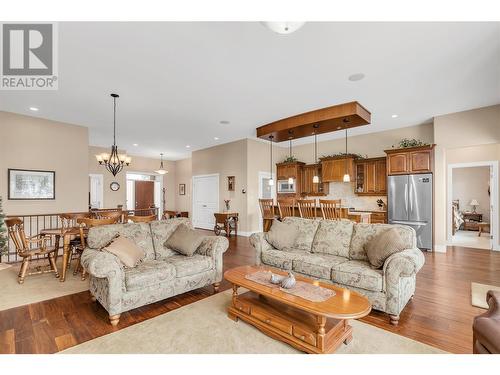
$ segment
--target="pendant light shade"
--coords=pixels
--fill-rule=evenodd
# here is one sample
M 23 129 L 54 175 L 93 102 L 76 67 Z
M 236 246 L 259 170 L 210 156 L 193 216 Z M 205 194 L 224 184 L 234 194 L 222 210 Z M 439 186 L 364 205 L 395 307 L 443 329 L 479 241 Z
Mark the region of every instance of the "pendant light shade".
M 343 177 L 343 182 L 345 183 L 349 183 L 350 181 L 350 176 L 348 172 L 347 161 L 347 127 L 345 130 L 345 158 L 346 156 L 345 163 L 345 173 Z
M 289 160 L 293 159 L 292 158 L 292 139 L 289 139 Z M 294 183 L 294 179 L 293 177 L 289 177 L 288 180 L 288 184 L 291 185 Z
M 314 136 L 314 163 L 317 164 L 317 135 L 315 131 Z M 316 173 L 313 177 L 312 182 L 315 184 L 319 184 L 320 180 L 319 181 L 319 177 Z M 319 127 L 315 125 L 314 127 L 316 128 Z M 315 170 L 316 170 L 317 173 L 317 167 Z
M 270 179 L 268 183 L 269 186 L 273 186 L 274 185 L 273 174 L 273 141 L 274 136 L 269 136 L 270 144 Z
M 168 172 L 165 168 L 164 170 L 163 161 L 163 153 L 160 153 L 160 161 L 161 159 L 160 167 L 159 169 L 155 171 L 157 173 L 161 175 L 167 174 Z

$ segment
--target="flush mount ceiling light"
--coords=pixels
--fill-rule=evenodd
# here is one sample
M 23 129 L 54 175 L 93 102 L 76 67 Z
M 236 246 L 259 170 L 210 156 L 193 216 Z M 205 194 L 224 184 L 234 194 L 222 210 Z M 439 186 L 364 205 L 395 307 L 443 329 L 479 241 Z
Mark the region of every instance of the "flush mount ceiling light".
M 262 24 L 270 30 L 279 34 L 290 34 L 300 29 L 305 23 L 306 22 L 269 22 L 265 21 L 267 22 L 261 22 L 261 25 Z
M 399 117 L 398 116 L 397 114 L 394 114 L 390 117 L 395 118 Z
M 187 147 L 188 149 L 192 147 L 190 145 L 186 145 L 186 149 Z
M 353 74 L 348 77 L 349 81 L 359 81 L 365 78 L 365 75 L 362 73 L 355 73 L 357 74 Z
M 218 122 L 222 125 L 226 125 L 230 124 L 230 121 L 226 120 L 222 120 Z
M 35 111 L 35 112 L 39 110 L 39 108 L 35 107 L 29 107 L 29 110 L 34 111 Z
M 118 148 L 116 144 L 116 99 L 120 96 L 113 93 L 109 95 L 113 98 L 113 144 L 111 148 L 111 154 L 103 153 L 96 155 L 96 158 L 100 165 L 104 165 L 108 171 L 112 173 L 114 177 L 126 166 L 130 165 L 132 158 L 124 154 L 118 154 Z
M 163 161 L 163 153 L 160 153 L 160 161 L 161 159 L 160 167 L 159 169 L 155 171 L 157 173 L 161 175 L 167 174 L 168 172 L 165 168 L 164 170 Z
M 219 140 L 219 137 L 214 137 L 214 140 L 217 140 L 215 141 Z
M 133 144 L 134 147 L 138 147 L 138 144 L 136 143 Z

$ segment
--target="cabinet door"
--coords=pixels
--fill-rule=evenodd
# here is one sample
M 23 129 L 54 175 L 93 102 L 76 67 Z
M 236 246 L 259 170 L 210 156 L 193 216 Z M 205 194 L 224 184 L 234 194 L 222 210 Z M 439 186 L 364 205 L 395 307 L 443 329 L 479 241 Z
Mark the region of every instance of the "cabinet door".
M 367 162 L 365 165 L 365 192 L 368 193 L 375 193 L 376 191 L 376 166 L 375 162 Z
M 393 154 L 388 154 L 387 159 L 388 167 L 387 169 L 388 175 L 406 174 L 409 172 L 408 159 L 408 153 L 391 153 Z
M 356 168 L 356 188 L 355 193 L 365 193 L 365 163 L 356 163 L 355 170 Z
M 385 194 L 387 193 L 387 181 L 386 172 L 387 174 L 386 160 L 380 160 L 375 162 L 375 191 L 376 193 Z
M 330 182 L 334 181 L 334 160 L 327 160 L 322 162 L 322 180 L 326 182 Z
M 286 179 L 285 174 L 286 176 L 286 166 L 282 165 L 279 165 L 275 168 L 277 168 L 277 180 L 281 180 Z
M 410 170 L 411 172 L 422 173 L 427 173 L 432 171 L 431 151 L 427 150 L 417 151 L 410 152 L 409 156 Z

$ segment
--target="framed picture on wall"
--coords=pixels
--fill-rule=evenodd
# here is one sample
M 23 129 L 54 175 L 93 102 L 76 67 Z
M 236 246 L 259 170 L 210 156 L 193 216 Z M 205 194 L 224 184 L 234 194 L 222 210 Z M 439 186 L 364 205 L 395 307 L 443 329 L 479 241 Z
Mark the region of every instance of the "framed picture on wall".
M 229 176 L 227 177 L 228 181 L 228 191 L 234 191 L 235 189 L 235 176 Z
M 185 192 L 186 186 L 185 184 L 179 184 L 179 195 L 185 195 L 186 191 Z
M 8 169 L 8 200 L 55 200 L 55 171 L 28 170 L 14 169 Z

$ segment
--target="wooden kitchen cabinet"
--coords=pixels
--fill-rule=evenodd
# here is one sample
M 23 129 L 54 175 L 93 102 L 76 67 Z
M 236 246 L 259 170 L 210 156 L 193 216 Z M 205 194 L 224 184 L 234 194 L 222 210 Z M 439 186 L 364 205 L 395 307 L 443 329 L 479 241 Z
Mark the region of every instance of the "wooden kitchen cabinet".
M 387 179 L 386 172 L 386 160 L 385 156 L 380 158 L 360 159 L 355 161 L 356 178 L 355 193 L 359 195 L 387 195 L 386 180 Z
M 302 185 L 301 196 L 318 196 L 327 195 L 324 193 L 328 191 L 328 184 L 323 182 L 321 178 L 322 174 L 322 164 L 312 164 L 303 166 L 302 170 L 303 174 L 301 187 Z M 316 175 L 320 176 L 320 183 L 313 183 L 313 177 Z
M 385 150 L 387 157 L 387 175 L 413 174 L 424 173 L 433 173 L 434 155 L 434 149 L 435 145 L 429 145 L 427 146 L 416 147 L 403 149 Z
M 288 198 L 299 198 L 302 190 L 303 190 L 302 184 L 303 180 L 303 166 L 306 164 L 302 162 L 293 162 L 289 163 L 277 163 L 276 166 L 277 181 L 284 180 L 288 180 L 290 177 L 294 179 L 295 187 L 295 193 L 281 193 L 277 192 L 277 199 Z
M 350 175 L 351 182 L 355 180 L 354 172 L 354 158 L 350 157 L 346 158 L 321 158 L 322 178 L 322 182 L 343 182 L 343 177 L 346 172 Z

